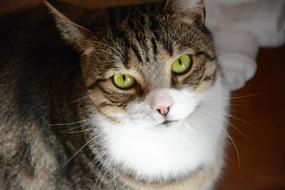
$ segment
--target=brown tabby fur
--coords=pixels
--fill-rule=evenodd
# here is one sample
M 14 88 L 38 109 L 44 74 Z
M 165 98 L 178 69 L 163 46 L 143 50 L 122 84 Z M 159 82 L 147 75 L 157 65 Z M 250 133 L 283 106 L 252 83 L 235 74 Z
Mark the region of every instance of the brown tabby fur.
M 0 190 L 50 190 L 54 189 L 65 190 L 87 190 L 91 189 L 102 190 L 135 188 L 140 189 L 179 189 L 198 188 L 203 182 L 203 177 L 197 177 L 184 182 L 170 184 L 166 187 L 157 185 L 144 187 L 132 180 L 125 184 L 132 175 L 114 180 L 113 173 L 108 173 L 99 137 L 87 144 L 94 136 L 91 129 L 96 131 L 96 127 L 88 125 L 88 114 L 96 109 L 114 122 L 113 114 L 124 110 L 129 103 L 143 97 L 152 89 L 164 82 L 160 74 L 162 63 L 183 48 L 188 47 L 194 52 L 196 65 L 192 67 L 192 72 L 182 77 L 173 78 L 168 84 L 176 88 L 181 88 L 185 85 L 190 85 L 194 88 L 201 91 L 209 88 L 215 79 L 215 75 L 218 68 L 215 64 L 205 65 L 206 61 L 215 61 L 215 54 L 211 36 L 202 22 L 203 18 L 198 18 L 196 14 L 190 15 L 184 24 L 180 21 L 186 18 L 178 14 L 155 14 L 162 9 L 164 4 L 160 3 L 149 6 L 140 6 L 99 11 L 92 15 L 88 12 L 83 12 L 85 16 L 73 20 L 83 26 L 76 25 L 64 16 L 57 13 L 51 14 L 45 5 L 26 12 L 3 16 L 0 20 L 0 167 Z M 133 68 L 141 73 L 144 79 L 134 89 L 127 91 L 120 90 L 114 86 L 107 71 L 115 71 L 119 68 Z M 198 171 L 193 175 L 210 177 L 211 169 L 207 168 Z M 90 19 L 86 23 L 85 17 Z M 188 184 L 182 188 L 183 183 Z

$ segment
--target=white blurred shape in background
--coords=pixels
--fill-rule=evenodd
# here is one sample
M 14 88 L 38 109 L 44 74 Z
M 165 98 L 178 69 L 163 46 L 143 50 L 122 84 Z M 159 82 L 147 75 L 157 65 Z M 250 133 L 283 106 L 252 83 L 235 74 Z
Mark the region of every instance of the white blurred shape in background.
M 270 47 L 279 46 L 283 44 L 285 40 L 285 0 L 206 0 L 207 19 L 206 17 L 207 25 L 213 33 L 216 45 L 219 62 L 223 65 L 224 71 L 228 85 L 231 90 L 235 90 L 244 86 L 245 82 L 253 77 L 256 71 L 256 58 L 259 47 Z

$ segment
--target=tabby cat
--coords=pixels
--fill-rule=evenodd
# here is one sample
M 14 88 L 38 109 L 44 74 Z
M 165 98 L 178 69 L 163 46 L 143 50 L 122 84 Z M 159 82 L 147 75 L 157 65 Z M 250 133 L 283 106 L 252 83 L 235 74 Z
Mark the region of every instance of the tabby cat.
M 228 110 L 229 92 L 224 83 L 221 67 L 217 61 L 212 36 L 205 26 L 205 17 L 204 2 L 200 0 L 167 0 L 148 4 L 99 10 L 88 14 L 90 19 L 74 18 L 61 11 L 57 2 L 49 3 L 25 12 L 7 15 L 0 18 L 0 122 L 0 189 L 11 190 L 170 190 L 212 190 L 222 170 L 227 131 L 226 118 Z

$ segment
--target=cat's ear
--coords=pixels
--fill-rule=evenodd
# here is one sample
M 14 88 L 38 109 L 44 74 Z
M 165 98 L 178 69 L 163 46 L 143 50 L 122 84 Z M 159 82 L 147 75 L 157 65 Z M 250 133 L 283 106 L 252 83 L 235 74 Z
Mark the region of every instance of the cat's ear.
M 189 19 L 193 20 L 193 19 L 201 24 L 204 24 L 205 22 L 205 7 L 204 0 L 167 0 L 164 10 L 166 12 L 169 14 L 179 15 L 180 16 L 184 18 L 182 19 Z
M 74 22 L 62 13 L 51 4 L 49 2 L 45 1 L 44 2 L 45 4 L 52 15 L 54 16 L 57 27 L 59 30 L 64 40 L 76 48 L 77 50 L 82 51 L 86 50 L 86 49 L 90 48 L 90 44 L 88 40 L 89 37 L 91 32 L 86 28 Z

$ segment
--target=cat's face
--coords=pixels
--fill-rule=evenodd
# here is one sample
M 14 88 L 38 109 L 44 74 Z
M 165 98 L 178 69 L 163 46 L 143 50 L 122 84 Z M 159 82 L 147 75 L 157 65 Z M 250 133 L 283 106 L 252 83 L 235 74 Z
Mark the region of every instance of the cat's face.
M 216 162 L 217 145 L 221 139 L 224 115 L 217 122 L 219 127 L 212 126 L 210 121 L 197 114 L 204 114 L 202 110 L 212 106 L 207 102 L 222 101 L 215 109 L 220 112 L 224 112 L 227 104 L 227 91 L 223 89 L 219 68 L 217 65 L 212 38 L 203 23 L 203 9 L 200 1 L 196 0 L 186 6 L 181 3 L 184 1 L 169 1 L 164 11 L 160 14 L 137 13 L 114 26 L 110 26 L 96 31 L 90 31 L 67 20 L 58 15 L 58 24 L 65 38 L 82 50 L 82 73 L 88 92 L 88 96 L 92 103 L 90 110 L 95 110 L 91 113 L 92 123 L 101 134 L 99 143 L 104 147 L 104 154 L 108 157 L 107 162 L 116 167 L 123 172 L 147 180 L 169 179 L 188 176 L 192 172 L 205 165 Z M 181 14 L 176 10 L 181 10 Z
M 201 92 L 208 90 L 213 85 L 216 78 L 217 68 L 213 47 L 210 36 L 193 23 L 186 23 L 173 16 L 165 15 L 155 16 L 141 15 L 135 18 L 127 20 L 118 26 L 108 29 L 100 34 L 101 38 L 93 42 L 93 47 L 88 50 L 83 56 L 82 61 L 83 71 L 89 91 L 89 94 L 98 112 L 112 122 L 116 123 L 133 122 L 139 125 L 142 124 L 146 127 L 167 126 L 177 121 L 187 118 L 199 104 Z M 161 114 L 159 109 L 166 109 L 164 114 Z M 166 122 L 170 123 L 162 124 Z

